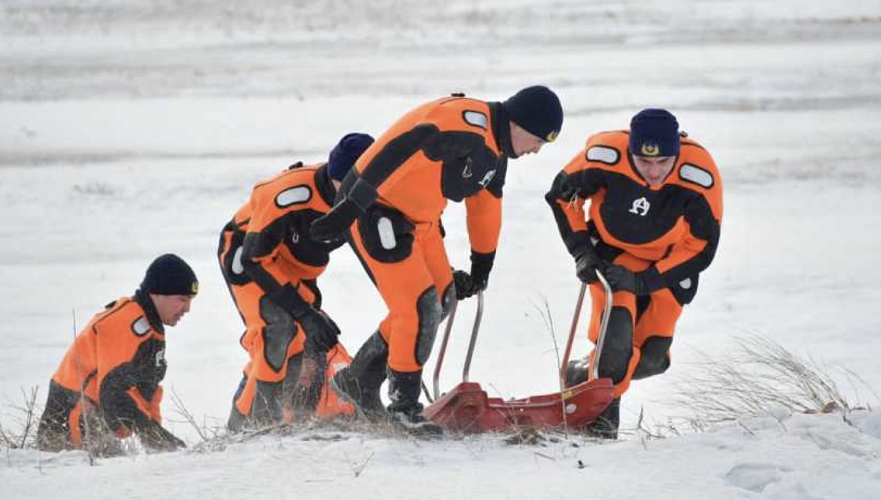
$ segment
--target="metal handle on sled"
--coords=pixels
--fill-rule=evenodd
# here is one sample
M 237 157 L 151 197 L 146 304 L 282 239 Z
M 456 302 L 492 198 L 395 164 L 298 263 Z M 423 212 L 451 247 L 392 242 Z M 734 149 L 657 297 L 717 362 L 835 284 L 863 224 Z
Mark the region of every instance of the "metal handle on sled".
M 596 274 L 604 289 L 605 295 L 605 301 L 603 314 L 601 320 L 599 333 L 596 346 L 594 359 L 591 366 L 590 379 L 593 380 L 598 378 L 598 371 L 599 361 L 605 340 L 610 315 L 612 306 L 612 291 L 608 282 L 599 270 L 596 270 Z M 587 287 L 586 283 L 582 282 L 578 299 L 570 330 L 562 364 L 560 370 L 560 378 L 564 387 L 566 380 L 566 373 L 573 343 L 576 332 Z
M 433 387 L 434 399 L 436 400 L 440 397 L 439 384 L 439 379 L 449 339 L 457 310 L 458 300 L 454 302 L 447 321 L 433 376 Z M 463 382 L 468 382 L 470 367 L 482 317 L 484 304 L 484 298 L 483 291 L 478 291 L 478 305 L 468 350 L 463 371 Z

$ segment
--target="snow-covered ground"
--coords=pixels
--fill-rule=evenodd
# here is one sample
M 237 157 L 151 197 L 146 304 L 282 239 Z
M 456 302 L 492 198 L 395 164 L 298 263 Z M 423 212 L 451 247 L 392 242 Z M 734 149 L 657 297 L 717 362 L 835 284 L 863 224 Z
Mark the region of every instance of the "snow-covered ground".
M 471 377 L 503 397 L 551 392 L 556 388 L 554 343 L 542 315 L 547 303 L 558 344 L 567 332 L 579 285 L 543 197 L 554 176 L 594 131 L 626 127 L 631 115 L 647 105 L 670 108 L 686 131 L 712 152 L 725 180 L 725 213 L 721 249 L 679 325 L 669 374 L 634 384 L 623 400 L 623 427 L 634 427 L 641 410 L 654 423 L 690 413 L 665 405 L 702 352 L 724 359 L 740 336 L 763 334 L 800 356 L 821 360 L 854 400 L 878 406 L 880 334 L 876 316 L 880 303 L 881 215 L 881 3 L 860 0 L 832 3 L 793 0 L 532 2 L 495 0 L 434 2 L 329 0 L 321 2 L 162 0 L 151 1 L 1 0 L 0 9 L 0 262 L 0 421 L 9 429 L 21 389 L 40 385 L 42 404 L 49 378 L 75 333 L 104 303 L 133 291 L 152 257 L 171 250 L 192 263 L 203 285 L 190 315 L 169 332 L 167 383 L 201 422 L 223 423 L 246 356 L 236 343 L 243 327 L 220 277 L 215 255 L 219 230 L 247 198 L 252 185 L 298 159 L 317 163 L 346 131 L 379 132 L 417 103 L 454 91 L 498 101 L 527 85 L 543 82 L 558 91 L 567 114 L 562 135 L 539 154 L 513 162 L 506 188 L 505 225 Z M 854 414 L 850 426 L 837 415 L 775 414 L 709 432 L 647 442 L 634 437 L 601 446 L 574 437 L 540 446 L 507 446 L 499 436 L 425 442 L 337 431 L 311 431 L 293 437 L 265 437 L 208 453 L 178 453 L 103 460 L 89 468 L 83 455 L 9 451 L 0 460 L 0 498 L 200 497 L 235 498 L 263 494 L 312 498 L 330 491 L 338 498 L 610 498 L 881 498 L 881 418 L 877 412 Z M 337 251 L 322 282 L 327 308 L 344 330 L 343 341 L 353 352 L 373 330 L 385 310 L 352 253 Z M 451 205 L 445 217 L 451 261 L 465 267 L 468 253 L 461 205 Z M 472 304 L 464 304 L 441 385 L 457 382 Z M 199 440 L 189 425 L 170 424 L 194 446 Z M 866 381 L 851 391 L 845 369 Z M 575 354 L 586 352 L 586 340 L 579 338 Z

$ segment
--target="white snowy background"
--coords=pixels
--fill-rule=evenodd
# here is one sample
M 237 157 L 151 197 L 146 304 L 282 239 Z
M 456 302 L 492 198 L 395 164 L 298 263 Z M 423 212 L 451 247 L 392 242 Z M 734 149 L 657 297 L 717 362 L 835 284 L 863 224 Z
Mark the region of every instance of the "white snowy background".
M 566 113 L 562 136 L 538 155 L 511 162 L 505 196 L 504 227 L 471 377 L 496 396 L 515 397 L 556 391 L 554 342 L 541 314 L 547 303 L 558 343 L 564 343 L 579 285 L 542 194 L 592 132 L 626 127 L 632 114 L 646 106 L 665 107 L 677 114 L 682 128 L 711 151 L 724 177 L 725 205 L 721 249 L 677 327 L 672 368 L 664 376 L 635 383 L 622 401 L 622 429 L 634 429 L 641 410 L 648 421 L 662 424 L 689 415 L 689 408 L 665 405 L 702 352 L 724 359 L 742 336 L 764 335 L 799 356 L 819 360 L 854 401 L 877 407 L 879 390 L 881 244 L 881 4 L 876 0 L 806 2 L 801 0 L 527 1 L 480 0 L 414 1 L 0 0 L 0 423 L 12 430 L 22 390 L 39 385 L 42 405 L 49 379 L 75 334 L 105 303 L 134 291 L 148 263 L 162 252 L 176 252 L 193 265 L 203 286 L 190 315 L 168 333 L 167 395 L 174 391 L 202 424 L 223 425 L 246 357 L 237 342 L 243 327 L 221 279 L 215 255 L 219 231 L 248 197 L 251 186 L 297 160 L 320 163 L 341 135 L 354 130 L 378 135 L 400 115 L 419 103 L 456 91 L 487 100 L 501 100 L 529 84 L 547 84 L 559 93 Z M 881 414 L 807 415 L 776 412 L 706 432 L 648 441 L 631 432 L 618 442 L 598 444 L 573 436 L 530 446 L 508 445 L 499 435 L 428 442 L 354 432 L 314 431 L 288 437 L 268 436 L 209 453 L 141 454 L 89 464 L 84 454 L 5 450 L 0 460 L 0 498 L 334 498 L 843 499 L 881 499 Z M 343 343 L 354 353 L 384 315 L 384 306 L 349 249 L 342 248 L 321 280 L 326 307 L 343 329 Z M 461 205 L 451 204 L 445 216 L 448 252 L 455 266 L 467 266 L 468 246 Z M 441 385 L 457 383 L 473 304 L 464 304 Z M 165 400 L 169 427 L 194 446 L 200 439 Z M 580 334 L 575 355 L 589 348 Z M 866 382 L 850 384 L 849 370 Z

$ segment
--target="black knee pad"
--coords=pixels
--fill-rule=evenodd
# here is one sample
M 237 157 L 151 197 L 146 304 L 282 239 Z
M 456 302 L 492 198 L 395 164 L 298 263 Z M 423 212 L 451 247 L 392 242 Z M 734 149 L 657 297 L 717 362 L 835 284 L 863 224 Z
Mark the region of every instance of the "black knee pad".
M 437 289 L 432 285 L 422 293 L 417 302 L 417 311 L 419 320 L 419 324 L 415 349 L 415 356 L 417 363 L 421 366 L 426 363 L 431 353 L 437 332 L 443 313 L 438 297 Z
M 414 238 L 412 231 L 416 228 L 401 212 L 392 208 L 377 204 L 368 209 L 366 213 L 359 218 L 358 230 L 365 249 L 372 258 L 380 262 L 387 263 L 401 262 L 411 255 Z
M 646 339 L 641 349 L 641 356 L 634 373 L 632 377 L 634 380 L 641 379 L 660 374 L 666 371 L 670 365 L 669 351 L 672 341 L 672 337 L 665 337 L 653 336 Z
M 286 311 L 271 300 L 266 295 L 260 298 L 260 314 L 266 324 L 262 331 L 264 346 L 264 356 L 271 368 L 276 372 L 281 372 L 287 359 L 287 352 L 297 330 L 293 317 Z
M 633 323 L 631 313 L 624 307 L 613 307 L 610 314 L 606 335 L 599 362 L 598 373 L 600 378 L 610 378 L 616 384 L 622 381 L 626 376 L 628 365 L 632 356 L 633 330 Z

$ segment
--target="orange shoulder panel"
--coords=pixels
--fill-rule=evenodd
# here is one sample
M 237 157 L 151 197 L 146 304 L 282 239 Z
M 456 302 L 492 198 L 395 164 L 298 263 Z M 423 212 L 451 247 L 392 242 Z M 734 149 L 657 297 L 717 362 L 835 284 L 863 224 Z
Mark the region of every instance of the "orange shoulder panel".
M 669 177 L 667 182 L 685 187 L 702 194 L 709 204 L 715 218 L 721 222 L 723 210 L 723 190 L 722 179 L 717 167 L 710 153 L 696 142 L 690 139 L 682 139 L 680 157 L 673 174 Z
M 97 390 L 102 376 L 110 369 L 131 358 L 140 342 L 147 338 L 151 332 L 160 336 L 150 325 L 142 308 L 129 297 L 122 297 L 113 306 L 95 316 L 77 336 L 73 345 L 68 350 L 53 378 L 58 383 L 69 390 L 81 391 L 83 382 L 93 374 L 99 375 L 90 379 L 86 394 L 97 401 Z
M 284 171 L 270 180 L 257 184 L 253 190 L 251 198 L 247 205 L 250 219 L 248 226 L 248 232 L 260 232 L 278 218 L 291 212 L 310 208 L 322 212 L 328 212 L 330 208 L 320 195 L 315 183 L 315 172 L 323 164 L 317 164 Z

